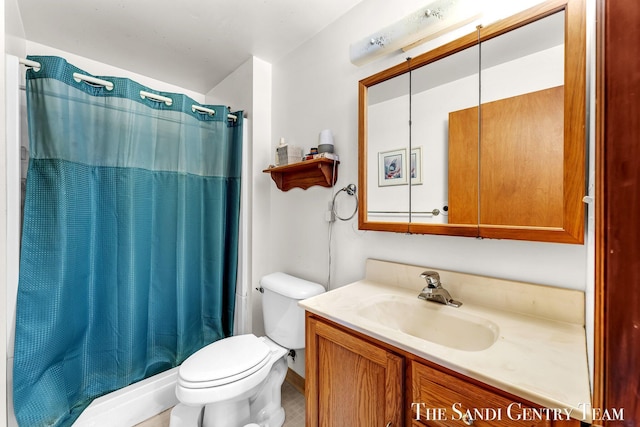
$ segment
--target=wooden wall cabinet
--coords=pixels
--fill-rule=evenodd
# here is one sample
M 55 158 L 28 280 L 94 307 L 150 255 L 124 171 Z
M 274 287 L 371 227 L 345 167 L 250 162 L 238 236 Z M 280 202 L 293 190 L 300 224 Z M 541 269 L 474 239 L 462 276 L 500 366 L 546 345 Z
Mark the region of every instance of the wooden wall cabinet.
M 537 405 L 441 367 L 407 352 L 307 312 L 306 317 L 306 427 L 376 426 L 387 427 L 409 426 L 414 427 L 449 427 L 453 425 L 470 425 L 482 427 L 580 427 L 580 421 L 555 419 L 525 420 L 522 414 L 525 408 L 543 409 Z M 475 410 L 489 409 L 483 419 L 474 418 Z M 496 410 L 495 417 L 491 411 Z

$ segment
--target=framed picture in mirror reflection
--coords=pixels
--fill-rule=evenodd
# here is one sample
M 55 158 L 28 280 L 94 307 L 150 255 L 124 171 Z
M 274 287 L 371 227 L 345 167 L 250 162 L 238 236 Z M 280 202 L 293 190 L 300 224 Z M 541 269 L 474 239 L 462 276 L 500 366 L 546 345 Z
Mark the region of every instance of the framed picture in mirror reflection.
M 416 147 L 411 150 L 410 163 L 410 180 L 412 185 L 419 185 L 423 183 L 422 174 L 422 147 Z
M 379 186 L 406 185 L 408 181 L 407 176 L 407 168 L 406 149 L 398 149 L 389 151 L 379 152 L 378 156 L 379 158 L 378 181 Z
M 406 157 L 407 149 L 398 149 L 379 153 L 379 165 L 378 182 L 380 186 L 406 185 L 410 181 L 412 185 L 419 185 L 423 183 L 422 174 L 422 147 L 412 148 L 408 166 Z

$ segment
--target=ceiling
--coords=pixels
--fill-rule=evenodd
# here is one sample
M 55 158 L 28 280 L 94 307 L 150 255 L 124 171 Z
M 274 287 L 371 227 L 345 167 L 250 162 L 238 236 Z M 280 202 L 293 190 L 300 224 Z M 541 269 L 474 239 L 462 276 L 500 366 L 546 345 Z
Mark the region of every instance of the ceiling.
M 206 93 L 252 56 L 274 63 L 311 38 L 362 0 L 124 0 L 17 0 L 27 40 L 39 43 L 153 78 L 201 93 Z

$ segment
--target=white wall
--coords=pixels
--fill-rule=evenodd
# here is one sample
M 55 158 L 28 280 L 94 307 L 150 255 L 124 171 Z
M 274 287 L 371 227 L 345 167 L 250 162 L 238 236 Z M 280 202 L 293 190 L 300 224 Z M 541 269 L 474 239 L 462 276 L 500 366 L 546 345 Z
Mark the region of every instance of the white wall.
M 253 333 L 259 336 L 265 335 L 262 319 L 261 294 L 255 290 L 259 285 L 259 279 L 270 272 L 270 263 L 269 226 L 270 222 L 269 207 L 269 195 L 270 185 L 262 171 L 270 161 L 270 152 L 272 80 L 271 64 L 253 56 L 206 95 L 206 103 L 230 103 L 233 109 L 243 109 L 250 124 L 248 144 L 243 148 L 247 151 L 246 162 L 247 170 L 243 167 L 243 191 L 249 191 L 250 206 L 243 210 L 247 226 L 242 231 L 241 240 L 249 246 L 246 252 L 246 264 L 248 268 L 241 272 L 248 291 L 246 303 L 250 306 L 247 328 L 239 328 L 238 332 Z
M 337 188 L 357 181 L 357 152 L 358 120 L 357 84 L 360 79 L 402 62 L 413 52 L 395 54 L 359 68 L 349 62 L 349 44 L 417 9 L 421 2 L 394 3 L 383 0 L 365 0 L 314 38 L 274 65 L 272 151 L 280 135 L 285 137 L 292 143 L 307 148 L 315 146 L 320 129 L 331 128 L 335 136 L 335 147 L 341 161 Z M 585 290 L 587 269 L 586 245 L 574 245 L 427 235 L 405 235 L 385 232 L 359 231 L 356 218 L 346 223 L 338 221 L 333 228 L 332 287 L 341 286 L 363 278 L 365 258 L 376 258 L 534 283 Z M 305 191 L 300 189 L 281 192 L 271 185 L 271 223 L 272 269 L 284 271 L 326 285 L 328 262 L 328 226 L 324 219 L 327 203 L 332 198 L 332 189 L 313 187 Z M 437 40 L 419 48 L 424 52 L 438 44 Z
M 17 101 L 17 87 L 11 88 L 11 100 L 7 99 L 7 92 L 5 86 L 5 77 L 9 77 L 5 70 L 5 57 L 3 53 L 0 66 L 0 128 L 5 130 L 0 138 L 2 147 L 7 148 L 0 150 L 0 186 L 0 271 L 0 287 L 3 291 L 0 294 L 0 347 L 5 355 L 5 363 L 0 364 L 0 384 L 7 384 L 0 392 L 0 419 L 4 425 L 15 424 L 11 403 L 7 399 L 11 398 L 11 381 L 9 381 L 13 357 L 12 335 L 15 294 L 17 286 L 16 249 L 17 239 L 13 215 L 19 214 L 19 202 L 16 208 L 16 197 L 19 201 L 19 184 L 15 186 L 20 177 L 15 174 L 19 168 L 19 158 L 14 150 L 18 145 L 16 123 L 18 114 L 15 108 Z M 0 20 L 2 27 L 0 31 L 5 53 L 24 57 L 26 50 L 26 43 L 24 39 L 24 29 L 16 0 L 3 0 L 1 4 L 2 14 Z M 16 67 L 14 57 L 6 62 Z M 16 81 L 14 74 L 11 80 L 15 87 Z M 12 188 L 7 187 L 8 180 L 13 184 Z M 5 109 L 10 102 L 12 110 Z M 7 117 L 4 113 L 12 113 Z M 12 126 L 8 120 L 14 121 Z
M 0 144 L 3 148 L 0 151 L 0 189 L 0 273 L 0 322 L 0 354 L 6 354 L 6 338 L 5 334 L 6 326 L 6 292 L 7 278 L 5 274 L 7 262 L 7 245 L 6 237 L 7 233 L 6 174 L 3 172 L 7 170 L 5 146 L 6 144 L 6 138 L 4 130 L 0 135 Z M 0 129 L 5 129 L 5 56 L 3 53 L 0 57 Z M 5 0 L 0 1 L 0 45 L 4 47 L 6 42 L 5 29 Z M 0 387 L 0 423 L 5 424 L 7 419 L 6 396 L 6 387 Z M 6 363 L 0 363 L 0 384 L 6 384 Z
M 5 53 L 20 57 L 24 57 L 26 54 L 25 32 L 17 2 L 17 0 L 5 0 L 4 2 L 5 20 L 4 18 L 5 27 L 3 32 L 5 35 L 5 40 L 4 45 L 5 49 Z

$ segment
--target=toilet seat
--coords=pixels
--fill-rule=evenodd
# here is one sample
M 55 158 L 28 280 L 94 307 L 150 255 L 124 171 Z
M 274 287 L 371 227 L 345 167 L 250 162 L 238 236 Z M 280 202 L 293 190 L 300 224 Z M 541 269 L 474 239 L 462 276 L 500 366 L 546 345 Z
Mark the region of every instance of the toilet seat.
M 279 360 L 283 360 L 286 367 L 286 360 L 287 350 L 265 337 L 259 338 L 249 334 L 249 338 L 243 338 L 229 347 L 237 347 L 234 354 L 226 351 L 218 358 L 235 366 L 242 366 L 242 364 L 233 364 L 235 358 L 241 353 L 253 355 L 255 360 L 260 358 L 263 348 L 260 344 L 267 347 L 268 355 L 254 366 L 239 372 L 234 375 L 229 375 L 230 371 L 220 368 L 227 376 L 213 380 L 197 370 L 200 363 L 204 363 L 200 356 L 196 356 L 197 352 L 185 361 L 187 369 L 180 368 L 178 372 L 178 380 L 176 386 L 176 396 L 181 403 L 190 406 L 208 405 L 217 402 L 230 402 L 246 393 L 251 393 L 254 388 L 265 380 L 271 371 L 274 364 Z M 215 343 L 220 343 L 215 348 L 228 345 L 221 342 L 231 339 L 226 338 Z M 214 354 L 209 358 L 202 356 L 210 365 L 212 358 L 218 359 Z M 183 373 L 187 374 L 188 378 L 182 378 Z M 193 360 L 187 364 L 188 359 Z M 261 343 L 253 345 L 257 341 Z M 210 354 L 208 352 L 199 354 Z
M 198 351 L 185 360 L 179 369 L 178 382 L 182 387 L 193 389 L 216 387 L 238 381 L 251 375 L 263 368 L 270 360 L 270 348 L 264 341 L 252 334 L 245 334 L 226 338 L 212 343 Z

